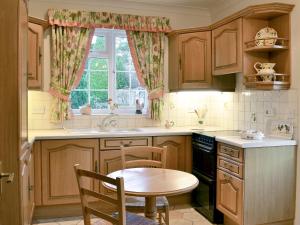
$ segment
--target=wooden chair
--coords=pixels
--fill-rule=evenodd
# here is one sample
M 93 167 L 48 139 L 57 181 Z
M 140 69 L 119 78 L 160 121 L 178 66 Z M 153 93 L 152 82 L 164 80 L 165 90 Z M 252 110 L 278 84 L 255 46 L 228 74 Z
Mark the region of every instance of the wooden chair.
M 167 147 L 165 146 L 161 148 L 148 146 L 126 147 L 121 146 L 121 155 L 122 167 L 123 169 L 127 168 L 148 167 L 162 168 L 166 168 L 166 163 Z M 164 195 L 156 198 L 156 204 L 159 217 L 159 223 L 162 224 L 162 219 L 166 225 L 169 225 L 169 204 L 167 199 Z M 144 212 L 145 204 L 145 198 L 139 197 L 132 197 L 126 196 L 126 210 L 131 212 L 140 213 Z M 132 156 L 137 155 L 142 152 L 142 153 L 146 153 L 148 152 L 153 156 L 151 157 L 159 155 L 157 160 L 141 159 L 127 160 L 125 156 Z
M 85 170 L 79 169 L 79 164 L 75 164 L 74 168 L 77 179 L 81 201 L 82 208 L 84 220 L 84 225 L 91 225 L 91 214 L 111 223 L 108 224 L 125 225 L 158 225 L 155 221 L 149 219 L 132 213 L 126 213 L 125 208 L 124 181 L 123 178 L 118 178 L 114 179 L 97 173 Z M 91 190 L 84 187 L 84 179 L 87 178 L 94 179 L 100 182 L 105 182 L 116 186 L 117 193 L 117 197 L 116 199 L 106 195 Z M 104 202 L 108 203 L 116 209 L 116 213 L 110 214 L 106 213 L 104 209 L 100 211 L 99 209 L 95 207 L 88 201 L 90 196 Z M 98 223 L 94 223 L 93 225 L 97 225 L 103 224 L 102 222 Z

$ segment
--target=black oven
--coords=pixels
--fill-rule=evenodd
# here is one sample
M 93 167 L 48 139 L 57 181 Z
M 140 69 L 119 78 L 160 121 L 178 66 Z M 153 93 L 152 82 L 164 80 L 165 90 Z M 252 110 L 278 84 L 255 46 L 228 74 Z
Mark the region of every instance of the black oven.
M 193 174 L 198 178 L 199 182 L 199 184 L 197 188 L 192 192 L 193 206 L 194 208 L 211 222 L 213 223 L 222 224 L 223 222 L 223 214 L 219 211 L 216 208 L 216 180 L 215 180 L 204 175 L 194 170 L 193 169 Z
M 192 138 L 192 154 L 193 158 L 192 173 L 198 178 L 199 182 L 199 186 L 192 192 L 193 198 L 193 205 L 195 209 L 207 218 L 210 222 L 219 224 L 223 223 L 223 214 L 216 209 L 216 182 L 217 160 L 217 143 L 215 139 L 216 135 L 229 136 L 233 136 L 237 135 L 237 131 L 215 131 L 213 132 L 209 132 L 193 133 Z

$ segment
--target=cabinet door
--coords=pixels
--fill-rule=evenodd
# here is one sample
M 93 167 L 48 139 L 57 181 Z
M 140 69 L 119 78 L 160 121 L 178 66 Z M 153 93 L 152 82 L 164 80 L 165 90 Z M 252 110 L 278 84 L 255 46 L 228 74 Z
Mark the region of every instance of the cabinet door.
M 212 62 L 213 66 L 213 75 L 220 75 L 233 73 L 242 72 L 242 19 L 238 19 L 236 20 L 217 28 L 212 31 L 212 44 L 213 58 Z
M 42 204 L 44 205 L 61 204 L 76 203 L 80 202 L 78 188 L 75 175 L 73 168 L 74 164 L 79 164 L 82 169 L 93 171 L 97 170 L 98 159 L 99 151 L 99 143 L 98 139 L 83 139 L 79 140 L 64 140 L 42 141 Z M 91 189 L 97 189 L 98 183 L 91 180 L 86 179 L 84 185 Z
M 168 169 L 172 169 L 184 171 L 186 170 L 186 156 L 187 158 L 185 146 L 186 146 L 186 137 L 184 136 L 162 136 L 158 137 L 154 137 L 153 141 L 153 145 L 156 146 L 161 147 L 166 146 L 168 147 L 167 156 L 167 161 L 166 166 Z
M 211 31 L 205 32 L 199 32 L 183 34 L 179 34 L 179 71 L 179 89 L 186 89 L 211 88 Z
M 43 59 L 42 55 L 43 47 L 43 27 L 40 25 L 32 23 L 28 23 L 28 88 L 33 89 L 42 89 L 42 83 L 43 63 Z
M 25 148 L 27 149 L 23 151 L 23 156 L 22 154 L 20 159 L 21 179 L 21 194 L 22 202 L 21 200 L 22 216 L 22 224 L 25 225 L 30 225 L 32 220 L 33 213 L 34 207 L 34 201 L 33 184 L 34 180 L 33 161 L 33 152 L 31 148 Z
M 217 208 L 233 221 L 240 225 L 242 224 L 243 218 L 243 181 L 227 173 L 220 170 L 217 170 Z

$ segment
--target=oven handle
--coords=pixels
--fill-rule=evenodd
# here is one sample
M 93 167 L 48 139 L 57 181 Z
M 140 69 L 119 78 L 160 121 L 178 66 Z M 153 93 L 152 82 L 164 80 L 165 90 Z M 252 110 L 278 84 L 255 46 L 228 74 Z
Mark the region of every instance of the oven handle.
M 211 147 L 209 147 L 205 145 L 200 144 L 196 142 L 192 142 L 193 147 L 197 147 L 201 149 L 202 150 L 209 152 L 213 150 L 213 146 Z

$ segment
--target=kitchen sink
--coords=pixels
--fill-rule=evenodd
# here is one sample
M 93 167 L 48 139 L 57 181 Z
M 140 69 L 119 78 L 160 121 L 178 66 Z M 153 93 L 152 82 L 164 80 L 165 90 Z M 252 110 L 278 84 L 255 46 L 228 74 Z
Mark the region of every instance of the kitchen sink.
M 91 128 L 80 128 L 76 129 L 66 129 L 67 132 L 75 134 L 90 134 L 107 133 L 122 133 L 137 132 L 142 131 L 141 129 L 137 128 L 114 128 L 103 130 Z
M 112 132 L 119 133 L 117 132 L 123 133 L 132 132 L 136 132 L 143 131 L 139 128 L 111 128 L 113 129 L 108 129 L 107 132 Z
M 67 132 L 77 134 L 95 134 L 103 132 L 104 131 L 98 130 L 100 129 L 84 128 L 80 128 L 76 129 L 66 129 Z

